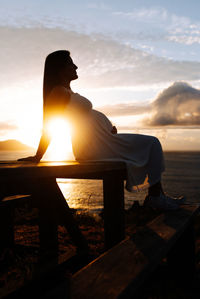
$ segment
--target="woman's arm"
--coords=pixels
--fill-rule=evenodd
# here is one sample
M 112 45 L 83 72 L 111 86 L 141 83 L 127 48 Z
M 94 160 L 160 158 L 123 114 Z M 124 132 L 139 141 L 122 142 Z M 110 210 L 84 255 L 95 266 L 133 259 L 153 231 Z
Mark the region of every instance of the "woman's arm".
M 30 156 L 25 158 L 18 159 L 18 161 L 36 162 L 37 163 L 41 160 L 47 149 L 50 143 L 51 139 L 49 134 L 48 133 L 48 124 L 50 113 L 49 114 L 50 109 L 44 109 L 43 124 L 42 136 L 41 136 L 37 151 L 35 155 L 34 156 Z
M 69 102 L 70 98 L 70 93 L 66 91 L 67 90 L 63 87 L 58 86 L 53 89 L 47 99 L 43 110 L 43 130 L 38 147 L 36 154 L 34 156 L 30 156 L 25 158 L 18 159 L 18 161 L 20 161 L 39 162 L 42 158 L 46 151 L 50 143 L 51 139 L 51 138 L 48 132 L 48 125 L 49 123 L 54 117 L 63 116 L 63 112 L 65 111 L 67 103 Z
M 34 156 L 30 156 L 25 158 L 18 159 L 18 161 L 23 161 L 34 162 L 38 163 L 42 158 L 46 151 L 50 143 L 51 139 L 49 135 L 47 133 L 43 132 L 42 136 L 41 136 L 38 148 L 36 154 Z
M 45 153 L 49 145 L 51 140 L 50 136 L 46 133 L 44 132 L 41 137 L 40 140 L 37 151 L 35 156 L 36 160 L 40 161 Z

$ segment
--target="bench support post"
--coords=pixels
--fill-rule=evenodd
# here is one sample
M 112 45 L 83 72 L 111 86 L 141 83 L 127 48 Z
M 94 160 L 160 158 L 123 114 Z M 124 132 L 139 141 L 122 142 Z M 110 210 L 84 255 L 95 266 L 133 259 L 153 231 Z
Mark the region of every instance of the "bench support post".
M 125 226 L 124 203 L 124 183 L 123 179 L 115 174 L 115 172 L 113 172 L 104 178 L 103 183 L 104 205 L 104 224 L 105 244 L 106 250 L 112 247 L 124 239 L 125 235 Z
M 42 202 L 42 207 L 40 203 L 40 211 L 42 223 L 40 221 L 40 233 L 42 238 L 44 238 L 44 244 L 46 244 L 47 240 L 50 236 L 45 237 L 45 231 L 47 228 L 49 232 L 54 240 L 54 246 L 55 250 L 57 245 L 56 246 L 57 241 L 56 237 L 57 233 L 57 225 L 60 224 L 65 226 L 72 240 L 77 247 L 80 253 L 88 251 L 88 247 L 87 242 L 77 224 L 63 195 L 61 191 L 56 182 L 56 179 L 49 179 L 43 180 L 40 184 L 40 189 L 39 196 Z M 50 223 L 45 225 L 46 220 Z M 47 225 L 51 225 L 48 229 Z M 42 231 L 44 227 L 44 232 Z
M 54 219 L 53 212 L 54 214 L 54 207 L 53 202 L 51 198 L 50 193 L 46 193 L 45 196 L 41 197 L 39 196 L 37 199 L 39 211 L 39 227 L 40 249 L 40 263 L 50 262 L 51 264 L 53 260 L 53 262 L 54 266 L 58 264 L 58 226 Z

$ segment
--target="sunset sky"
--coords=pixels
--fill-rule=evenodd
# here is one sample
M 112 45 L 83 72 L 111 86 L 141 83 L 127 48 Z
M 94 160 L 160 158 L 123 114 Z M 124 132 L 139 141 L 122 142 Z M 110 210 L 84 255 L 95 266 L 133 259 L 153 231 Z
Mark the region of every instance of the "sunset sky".
M 200 7 L 200 2 L 193 0 L 189 1 L 183 0 L 166 1 L 148 0 L 111 0 L 107 1 L 79 0 L 70 1 L 34 0 L 10 0 L 4 1 L 0 0 L 0 68 L 0 140 L 15 139 L 32 146 L 37 147 L 41 131 L 42 121 L 42 83 L 44 62 L 45 58 L 50 52 L 60 49 L 66 49 L 70 51 L 73 59 L 77 66 L 79 79 L 72 83 L 73 90 L 83 95 L 91 100 L 95 109 L 105 112 L 120 132 L 144 133 L 159 137 L 163 146 L 164 150 L 200 150 L 200 21 L 199 17 Z

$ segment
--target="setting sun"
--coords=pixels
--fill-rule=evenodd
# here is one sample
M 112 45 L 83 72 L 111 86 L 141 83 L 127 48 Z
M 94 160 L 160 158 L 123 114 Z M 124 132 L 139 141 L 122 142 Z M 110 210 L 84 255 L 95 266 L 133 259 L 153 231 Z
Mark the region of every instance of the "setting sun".
M 54 118 L 49 122 L 48 127 L 48 132 L 52 139 L 47 154 L 47 158 L 50 160 L 56 161 L 60 161 L 65 160 L 71 158 L 72 154 L 72 150 L 70 132 L 70 126 L 68 122 L 65 119 L 61 118 Z

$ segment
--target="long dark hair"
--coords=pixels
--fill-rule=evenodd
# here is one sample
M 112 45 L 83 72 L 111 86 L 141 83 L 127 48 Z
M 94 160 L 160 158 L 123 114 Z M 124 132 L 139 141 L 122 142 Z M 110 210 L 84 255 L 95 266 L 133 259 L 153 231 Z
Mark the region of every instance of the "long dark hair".
M 45 110 L 46 106 L 46 99 L 48 95 L 55 86 L 59 84 L 60 77 L 59 74 L 61 70 L 65 67 L 70 57 L 70 52 L 66 50 L 59 50 L 49 54 L 46 58 L 45 63 L 44 69 L 43 86 L 43 111 Z

